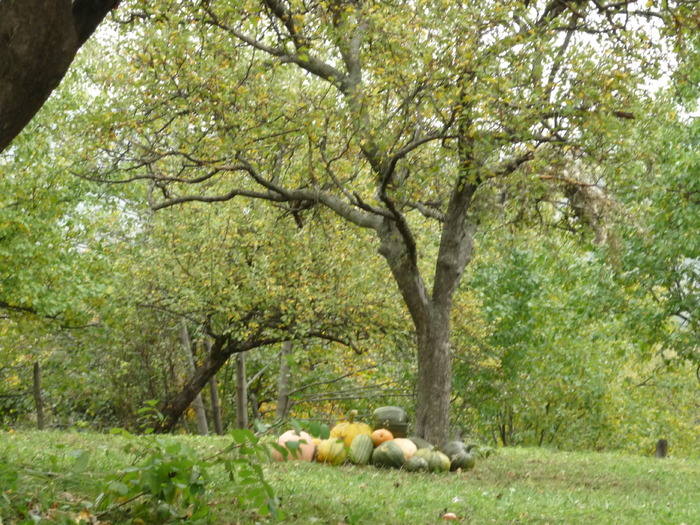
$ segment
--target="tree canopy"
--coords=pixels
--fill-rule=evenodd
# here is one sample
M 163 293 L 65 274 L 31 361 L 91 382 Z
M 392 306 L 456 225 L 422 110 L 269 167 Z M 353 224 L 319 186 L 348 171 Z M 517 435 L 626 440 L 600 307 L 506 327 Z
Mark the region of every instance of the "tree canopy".
M 237 199 L 262 199 L 302 216 L 304 210 L 323 205 L 356 226 L 372 230 L 414 324 L 418 346 L 417 430 L 438 442 L 445 439 L 449 424 L 450 376 L 450 315 L 455 291 L 472 254 L 475 233 L 499 199 L 507 201 L 523 190 L 540 194 L 549 183 L 559 183 L 571 197 L 581 188 L 614 178 L 613 166 L 636 120 L 651 110 L 652 92 L 643 87 L 665 75 L 670 51 L 682 40 L 675 19 L 687 6 L 548 2 L 457 3 L 438 1 L 374 3 L 264 1 L 207 2 L 194 6 L 173 2 L 135 4 L 136 14 L 123 48 L 133 89 L 145 101 L 142 109 L 128 102 L 115 111 L 122 121 L 101 127 L 106 143 L 99 161 L 101 177 L 149 181 L 154 210 L 193 201 L 216 202 Z M 422 232 L 434 229 L 440 233 L 436 251 L 434 239 Z

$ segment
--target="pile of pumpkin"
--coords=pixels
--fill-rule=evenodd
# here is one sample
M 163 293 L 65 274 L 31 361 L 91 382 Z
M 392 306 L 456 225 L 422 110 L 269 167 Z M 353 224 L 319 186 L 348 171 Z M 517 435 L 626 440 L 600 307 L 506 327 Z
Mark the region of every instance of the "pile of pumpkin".
M 402 408 L 394 406 L 378 407 L 372 414 L 372 425 L 354 421 L 357 411 L 351 411 L 346 422 L 339 423 L 331 429 L 329 438 L 324 440 L 312 437 L 305 432 L 287 431 L 277 439 L 278 450 L 273 450 L 273 456 L 276 460 L 293 459 L 314 460 L 332 465 L 341 465 L 348 461 L 357 465 L 372 464 L 381 468 L 401 468 L 410 472 L 441 472 L 473 469 L 476 459 L 471 451 L 473 447 L 460 441 L 450 441 L 438 449 L 424 439 L 415 436 L 407 437 L 408 429 L 408 416 Z M 279 451 L 286 447 L 284 455 Z

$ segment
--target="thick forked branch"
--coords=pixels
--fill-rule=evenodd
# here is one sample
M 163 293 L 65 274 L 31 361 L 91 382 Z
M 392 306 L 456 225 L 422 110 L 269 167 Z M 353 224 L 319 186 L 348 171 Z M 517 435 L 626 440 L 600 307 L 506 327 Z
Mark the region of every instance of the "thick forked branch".
M 469 181 L 467 177 L 460 177 L 452 194 L 443 225 L 436 266 L 432 297 L 434 302 L 439 303 L 451 304 L 452 298 L 466 266 L 470 260 L 473 249 L 473 238 L 476 231 L 476 224 L 467 220 L 467 213 L 479 183 Z
M 161 433 L 166 433 L 172 431 L 183 413 L 208 382 L 225 364 L 232 355 L 244 352 L 249 350 L 282 342 L 285 338 L 261 338 L 253 337 L 245 341 L 233 342 L 227 337 L 222 336 L 215 338 L 210 352 L 203 363 L 196 370 L 176 396 L 167 401 L 161 412 L 164 417 L 155 430 Z

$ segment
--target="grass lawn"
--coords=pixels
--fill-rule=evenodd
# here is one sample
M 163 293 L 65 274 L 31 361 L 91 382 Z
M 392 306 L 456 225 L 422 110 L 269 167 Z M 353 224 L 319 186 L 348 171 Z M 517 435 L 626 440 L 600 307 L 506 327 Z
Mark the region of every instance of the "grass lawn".
M 549 524 L 700 524 L 700 460 L 660 459 L 605 453 L 566 453 L 549 450 L 508 448 L 478 462 L 476 468 L 470 472 L 435 475 L 353 466 L 333 467 L 312 463 L 291 462 L 265 465 L 265 477 L 274 488 L 285 516 L 283 523 L 312 524 L 416 524 L 451 523 L 442 518 L 446 512 L 455 513 L 458 523 L 483 524 L 494 523 Z M 83 506 L 89 506 L 104 489 L 106 476 L 122 469 L 133 462 L 133 456 L 123 450 L 126 441 L 122 436 L 57 432 L 0 432 L 0 523 L 75 523 Z M 221 524 L 269 523 L 252 510 L 239 505 L 240 486 L 228 479 L 221 467 L 212 467 L 209 498 L 213 514 L 211 522 Z M 224 437 L 188 437 L 168 438 L 185 442 L 205 457 L 225 447 L 231 441 Z M 94 514 L 83 513 L 87 523 L 148 523 L 130 518 L 122 511 L 95 519 Z

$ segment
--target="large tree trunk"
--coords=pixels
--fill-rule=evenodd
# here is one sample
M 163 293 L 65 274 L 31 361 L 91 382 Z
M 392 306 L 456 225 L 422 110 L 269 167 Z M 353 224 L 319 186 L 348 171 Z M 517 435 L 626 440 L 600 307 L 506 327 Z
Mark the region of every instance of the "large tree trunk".
M 437 311 L 431 307 L 431 321 L 417 329 L 417 378 L 415 391 L 416 401 L 416 433 L 436 445 L 443 445 L 449 439 L 451 387 L 452 383 L 450 339 L 450 311 Z
M 196 368 L 192 346 L 188 331 L 186 324 L 183 319 L 180 324 L 180 337 L 185 356 L 185 360 L 188 370 L 189 376 L 194 376 L 196 372 Z M 195 414 L 196 425 L 198 434 L 203 435 L 208 435 L 209 431 L 204 404 L 200 389 L 197 393 L 192 403 Z
M 27 124 L 43 105 L 65 75 L 78 50 L 92 34 L 110 10 L 118 4 L 118 0 L 0 0 L 0 152 L 2 152 Z
M 286 417 L 289 410 L 289 396 L 291 385 L 291 369 L 287 358 L 292 350 L 292 341 L 285 341 L 282 346 L 280 357 L 280 369 L 278 379 L 278 392 L 276 412 L 275 415 L 277 419 Z
M 436 265 L 433 289 L 429 294 L 422 278 L 415 253 L 410 246 L 412 239 L 391 219 L 384 220 L 382 227 L 377 230 L 381 241 L 379 251 L 386 259 L 413 321 L 417 338 L 416 433 L 433 444 L 440 445 L 449 440 L 450 420 L 451 377 L 450 320 L 454 294 L 471 257 L 476 226 L 467 219 L 467 213 L 478 184 L 467 182 L 466 177 L 458 180 L 445 215 Z

